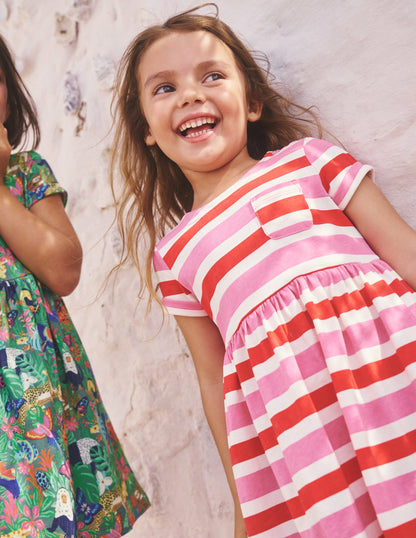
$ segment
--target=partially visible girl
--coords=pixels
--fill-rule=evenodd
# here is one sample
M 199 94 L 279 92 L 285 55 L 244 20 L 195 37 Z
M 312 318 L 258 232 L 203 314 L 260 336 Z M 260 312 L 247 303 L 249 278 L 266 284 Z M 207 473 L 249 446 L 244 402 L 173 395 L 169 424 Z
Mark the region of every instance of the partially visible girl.
M 121 62 L 116 111 L 115 163 L 119 161 L 124 185 L 118 203 L 118 218 L 126 240 L 126 256 L 134 260 L 144 276 L 153 298 L 152 257 L 167 310 L 175 315 L 195 362 L 205 412 L 220 452 L 235 501 L 235 535 L 268 538 L 357 538 L 372 537 L 399 538 L 416 536 L 416 270 L 416 232 L 402 220 L 372 181 L 372 167 L 355 160 L 345 149 L 309 135 L 306 115 L 277 92 L 240 39 L 218 18 L 187 11 L 139 34 L 128 48 Z M 146 267 L 142 266 L 141 238 L 146 232 L 150 240 Z
M 34 103 L 18 73 L 7 45 L 0 35 L 0 170 L 2 179 L 0 185 L 0 536 L 76 537 L 120 536 L 130 530 L 136 520 L 149 506 L 148 499 L 132 473 L 102 403 L 89 361 L 61 297 L 72 292 L 79 280 L 82 256 L 81 246 L 64 209 L 67 195 L 57 182 L 47 162 L 35 151 L 10 152 L 27 142 L 32 132 L 32 147 L 36 148 L 40 140 L 40 132 Z

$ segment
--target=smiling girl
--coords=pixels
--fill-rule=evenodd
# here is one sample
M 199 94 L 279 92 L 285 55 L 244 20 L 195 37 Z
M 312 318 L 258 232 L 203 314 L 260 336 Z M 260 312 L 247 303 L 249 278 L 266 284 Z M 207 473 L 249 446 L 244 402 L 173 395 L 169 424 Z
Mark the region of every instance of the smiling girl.
M 120 66 L 116 102 L 116 130 L 112 178 L 119 163 L 124 184 L 117 210 L 126 256 L 134 261 L 153 298 L 159 300 L 152 284 L 152 261 L 166 309 L 175 316 L 194 359 L 204 409 L 218 448 L 235 502 L 235 537 L 401 537 L 416 534 L 416 339 L 416 233 L 402 220 L 374 184 L 372 167 L 355 160 L 346 150 L 308 135 L 309 117 L 277 93 L 249 52 L 228 26 L 215 17 L 200 15 L 191 9 L 139 34 L 127 49 Z M 149 249 L 144 269 L 138 245 L 143 232 L 149 237 Z

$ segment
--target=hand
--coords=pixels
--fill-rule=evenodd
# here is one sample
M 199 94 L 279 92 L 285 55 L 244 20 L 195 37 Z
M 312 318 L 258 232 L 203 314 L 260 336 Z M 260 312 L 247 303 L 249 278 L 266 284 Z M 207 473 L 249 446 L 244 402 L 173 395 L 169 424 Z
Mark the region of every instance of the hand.
M 10 159 L 11 149 L 12 149 L 8 139 L 7 130 L 4 125 L 0 123 L 0 176 L 3 177 L 5 173 Z
M 246 528 L 241 510 L 240 504 L 236 504 L 235 509 L 235 519 L 234 534 L 234 538 L 247 538 L 247 533 Z

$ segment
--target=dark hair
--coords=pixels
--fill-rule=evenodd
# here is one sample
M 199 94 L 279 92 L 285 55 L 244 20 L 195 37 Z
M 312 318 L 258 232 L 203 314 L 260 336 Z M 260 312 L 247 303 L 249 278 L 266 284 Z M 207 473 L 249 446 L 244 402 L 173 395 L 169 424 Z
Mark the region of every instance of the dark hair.
M 9 142 L 13 148 L 26 144 L 28 140 L 29 131 L 32 130 L 32 148 L 34 149 L 39 145 L 40 139 L 40 130 L 35 103 L 17 71 L 10 51 L 3 37 L 0 35 L 0 66 L 4 72 L 8 94 L 8 103 L 9 113 L 7 119 L 4 124 L 7 130 Z
M 193 207 L 193 192 L 190 184 L 178 166 L 162 153 L 157 145 L 147 146 L 145 142 L 148 125 L 141 109 L 138 76 L 138 69 L 143 55 L 154 42 L 172 32 L 184 32 L 205 31 L 211 33 L 229 47 L 245 79 L 247 102 L 263 104 L 260 120 L 247 125 L 247 149 L 252 158 L 261 159 L 267 151 L 278 149 L 297 139 L 310 135 L 312 126 L 316 127 L 320 137 L 321 133 L 319 121 L 311 110 L 295 104 L 279 93 L 272 84 L 267 58 L 263 58 L 266 63 L 266 69 L 262 69 L 256 60 L 256 55 L 251 53 L 229 26 L 218 18 L 218 7 L 212 3 L 207 3 L 169 18 L 165 23 L 149 27 L 136 36 L 123 55 L 119 66 L 113 104 L 115 133 L 111 169 L 111 182 L 116 208 L 116 216 L 123 246 L 121 260 L 116 269 L 131 259 L 138 269 L 141 276 L 142 286 L 146 285 L 150 290 L 152 297 L 157 297 L 152 288 L 152 255 L 157 240 L 188 211 Z M 147 256 L 144 264 L 138 244 L 142 243 L 143 231 L 147 237 Z M 119 197 L 115 195 L 116 169 L 118 165 L 121 173 L 121 192 Z M 213 6 L 217 13 L 213 16 L 194 13 L 205 6 Z

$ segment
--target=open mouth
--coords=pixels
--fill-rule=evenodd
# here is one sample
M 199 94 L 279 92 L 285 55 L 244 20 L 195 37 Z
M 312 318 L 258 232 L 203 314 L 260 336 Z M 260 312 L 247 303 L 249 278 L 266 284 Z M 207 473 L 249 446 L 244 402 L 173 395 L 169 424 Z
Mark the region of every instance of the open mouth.
M 196 119 L 187 121 L 180 125 L 178 129 L 179 134 L 184 137 L 196 137 L 206 133 L 212 130 L 216 126 L 217 122 L 216 118 L 208 117 L 202 117 Z

